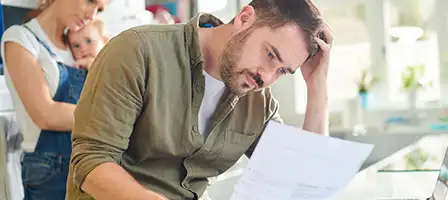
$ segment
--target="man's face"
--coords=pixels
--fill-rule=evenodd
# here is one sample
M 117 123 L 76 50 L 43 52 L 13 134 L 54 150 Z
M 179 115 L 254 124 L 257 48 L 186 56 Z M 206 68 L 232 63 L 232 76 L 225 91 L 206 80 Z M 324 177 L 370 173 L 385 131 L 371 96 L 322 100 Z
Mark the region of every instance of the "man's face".
M 282 76 L 293 73 L 305 62 L 308 57 L 308 47 L 301 29 L 296 25 L 286 25 L 275 30 L 268 27 L 254 28 L 250 27 L 232 36 L 220 57 L 221 73 L 221 77 L 225 84 L 236 94 L 242 96 L 252 91 L 258 91 L 271 85 Z

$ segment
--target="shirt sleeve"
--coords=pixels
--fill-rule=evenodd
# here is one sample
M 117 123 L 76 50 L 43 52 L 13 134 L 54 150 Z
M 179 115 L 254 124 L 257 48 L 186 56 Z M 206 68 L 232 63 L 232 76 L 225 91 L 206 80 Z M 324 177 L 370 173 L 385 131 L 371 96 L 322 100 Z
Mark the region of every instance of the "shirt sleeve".
M 283 119 L 281 117 L 279 113 L 279 105 L 278 101 L 274 98 L 273 97 L 270 91 L 270 89 L 269 87 L 265 94 L 267 99 L 268 99 L 269 105 L 267 108 L 267 113 L 269 113 L 268 117 L 263 126 L 264 126 L 262 130 L 265 130 L 266 126 L 269 122 L 270 121 L 275 121 L 279 123 L 283 123 Z M 256 147 L 262 134 L 261 132 L 258 137 L 252 144 L 246 152 L 245 155 L 250 158 Z
M 145 43 L 141 38 L 138 32 L 132 29 L 122 33 L 110 41 L 104 48 L 94 62 L 90 71 L 79 102 L 75 111 L 75 120 L 74 129 L 72 135 L 72 143 L 73 147 L 70 168 L 73 181 L 79 190 L 87 175 L 100 164 L 110 162 L 121 163 L 121 156 L 123 151 L 128 148 L 129 139 L 133 129 L 133 126 L 139 115 L 142 108 L 146 84 L 146 79 L 147 73 Z
M 10 27 L 3 33 L 1 40 L 1 56 L 3 59 L 5 54 L 4 49 L 4 44 L 7 42 L 12 42 L 16 43 L 20 45 L 28 51 L 35 57 L 37 58 L 39 53 L 40 45 L 33 34 L 28 30 L 22 26 L 18 25 L 14 25 Z

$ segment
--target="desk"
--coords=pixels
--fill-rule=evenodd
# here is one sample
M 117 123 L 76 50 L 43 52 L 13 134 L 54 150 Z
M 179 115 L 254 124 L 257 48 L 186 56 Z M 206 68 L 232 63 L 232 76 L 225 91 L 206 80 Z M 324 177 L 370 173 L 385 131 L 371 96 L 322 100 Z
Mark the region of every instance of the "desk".
M 403 190 L 412 194 L 426 193 L 430 194 L 433 190 L 439 173 L 438 170 L 440 166 L 442 158 L 422 165 L 424 167 L 433 168 L 425 171 L 413 172 L 385 172 L 381 170 L 388 169 L 399 168 L 405 165 L 404 157 L 415 150 L 420 148 L 432 153 L 442 155 L 445 147 L 448 145 L 448 134 L 443 134 L 439 135 L 426 135 L 389 156 L 372 165 L 369 166 L 357 173 L 357 174 L 345 189 L 340 192 L 333 200 L 366 200 L 375 199 L 381 196 L 389 196 L 393 198 L 395 194 L 401 193 Z M 233 188 L 241 175 L 244 167 L 247 163 L 247 158 L 244 158 L 226 173 L 216 178 L 211 182 L 211 186 L 207 189 L 212 200 L 228 200 L 233 192 Z M 332 170 L 330 165 L 328 170 Z
M 443 160 L 444 151 L 448 144 L 448 134 L 439 135 L 426 136 L 419 140 L 415 143 L 402 149 L 394 154 L 374 164 L 359 172 L 345 189 L 338 194 L 334 199 L 337 200 L 365 200 L 376 199 L 380 197 L 387 197 L 394 198 L 398 193 L 403 194 L 403 191 L 412 196 L 420 194 L 431 194 L 435 187 L 439 173 L 439 169 Z M 422 150 L 427 153 L 438 156 L 433 159 L 426 162 L 422 162 L 419 166 L 426 169 L 421 169 L 416 171 L 406 170 L 400 170 L 408 163 L 406 160 L 407 156 L 418 151 L 416 150 Z

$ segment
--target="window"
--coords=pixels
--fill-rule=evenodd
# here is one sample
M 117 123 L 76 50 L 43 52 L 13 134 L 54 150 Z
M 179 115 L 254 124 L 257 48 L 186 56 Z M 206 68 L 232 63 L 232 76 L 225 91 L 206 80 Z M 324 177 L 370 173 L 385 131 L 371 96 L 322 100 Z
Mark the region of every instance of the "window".
M 390 33 L 391 33 L 391 42 L 388 53 L 389 94 L 390 105 L 394 107 L 407 104 L 407 95 L 402 88 L 402 73 L 409 66 L 419 65 L 424 67 L 425 75 L 425 79 L 432 81 L 432 86 L 418 92 L 418 106 L 423 106 L 428 103 L 440 100 L 439 72 L 437 35 L 433 29 L 432 25 L 433 19 L 434 1 L 410 0 L 403 1 L 399 0 L 392 0 L 393 5 L 391 10 L 392 18 Z
M 366 23 L 364 17 L 364 5 L 361 3 L 331 3 L 331 1 L 320 2 L 318 6 L 322 11 L 326 20 L 330 25 L 335 36 L 335 40 L 330 61 L 328 82 L 329 88 L 329 109 L 334 112 L 343 111 L 347 100 L 356 98 L 357 94 L 357 81 L 362 69 L 370 67 L 369 37 Z M 306 98 L 306 86 L 300 75 L 296 82 L 296 94 L 297 110 L 300 114 L 305 112 Z

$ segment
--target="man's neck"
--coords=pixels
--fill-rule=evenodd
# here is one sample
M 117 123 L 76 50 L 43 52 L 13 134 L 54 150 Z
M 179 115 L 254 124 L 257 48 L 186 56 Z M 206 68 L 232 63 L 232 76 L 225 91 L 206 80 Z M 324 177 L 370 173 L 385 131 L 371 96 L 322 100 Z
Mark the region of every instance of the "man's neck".
M 204 57 L 204 70 L 213 77 L 218 80 L 222 80 L 220 76 L 220 69 L 219 58 L 224 49 L 227 42 L 230 38 L 232 33 L 231 26 L 226 24 L 213 28 L 199 28 L 199 35 L 200 45 L 201 51 Z

